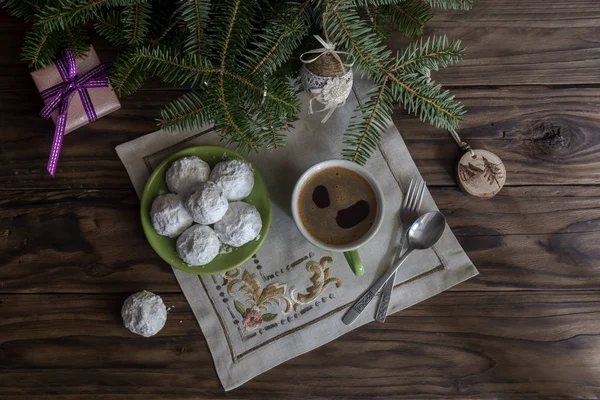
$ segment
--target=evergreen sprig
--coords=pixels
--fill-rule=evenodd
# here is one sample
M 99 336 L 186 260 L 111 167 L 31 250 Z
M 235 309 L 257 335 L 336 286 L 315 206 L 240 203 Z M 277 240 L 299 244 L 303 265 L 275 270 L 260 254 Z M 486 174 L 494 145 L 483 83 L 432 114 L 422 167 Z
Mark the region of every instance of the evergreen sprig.
M 385 77 L 383 82 L 369 92 L 366 97 L 363 104 L 359 106 L 359 112 L 352 117 L 346 134 L 344 138 L 344 148 L 342 155 L 344 158 L 361 164 L 365 164 L 379 143 L 382 135 L 390 125 L 393 102 L 392 93 Z
M 468 10 L 472 8 L 473 4 L 473 0 L 424 0 L 431 6 L 435 8 L 448 9 Z
M 400 4 L 379 7 L 379 13 L 388 17 L 392 25 L 407 36 L 410 37 L 423 34 L 424 25 L 433 17 L 433 11 L 431 6 L 421 0 L 406 0 Z
M 109 7 L 117 7 L 135 4 L 136 0 L 54 0 L 44 5 L 41 10 L 37 14 L 37 24 L 44 30 L 52 32 L 69 28 L 75 25 L 82 24 L 90 20 L 99 16 L 101 11 L 105 10 Z
M 22 18 L 27 21 L 34 21 L 37 15 L 41 10 L 45 0 L 0 0 L 0 5 L 3 5 L 3 7 L 8 9 L 13 16 L 17 17 Z
M 135 53 L 129 53 L 120 57 L 112 72 L 111 79 L 112 86 L 116 93 L 121 96 L 129 95 L 135 92 L 141 88 L 147 77 L 148 73 L 143 64 L 139 62 Z
M 179 11 L 181 19 L 189 32 L 185 40 L 184 51 L 191 54 L 201 54 L 208 55 L 208 47 L 209 37 L 206 32 L 210 15 L 211 5 L 210 0 L 182 0 Z
M 139 44 L 143 44 L 148 34 L 151 15 L 151 6 L 146 0 L 137 0 L 132 4 L 125 7 L 122 14 L 123 34 L 125 41 L 134 46 Z
M 126 46 L 128 38 L 125 34 L 122 18 L 122 10 L 107 10 L 107 12 L 100 15 L 94 24 L 95 31 L 108 40 L 108 42 L 115 46 Z
M 464 56 L 464 49 L 462 49 L 460 40 L 449 41 L 446 36 L 433 36 L 425 40 L 421 39 L 410 44 L 403 52 L 398 54 L 394 65 L 391 71 L 394 71 L 402 69 L 406 71 L 417 71 L 426 74 L 431 70 L 437 71 L 437 70 L 459 62 Z
M 0 4 L 14 15 L 34 22 L 34 27 L 26 36 L 22 51 L 23 59 L 34 68 L 46 66 L 55 60 L 61 50 L 67 46 L 79 54 L 89 48 L 85 27 L 91 27 L 121 52 L 111 75 L 111 84 L 119 95 L 128 95 L 141 88 L 149 75 L 191 90 L 164 107 L 158 119 L 159 127 L 169 130 L 192 129 L 212 124 L 219 131 L 225 142 L 233 144 L 243 151 L 275 150 L 285 145 L 287 134 L 300 109 L 298 82 L 299 54 L 313 47 L 312 35 L 318 34 L 355 58 L 355 72 L 370 79 L 375 84 L 357 108 L 344 137 L 343 157 L 362 164 L 366 163 L 390 125 L 393 106 L 397 104 L 424 121 L 445 129 L 456 129 L 465 111 L 463 106 L 447 91 L 430 79 L 429 72 L 458 62 L 465 55 L 460 42 L 441 36 L 419 39 L 394 54 L 386 45 L 385 38 L 392 28 L 409 37 L 422 35 L 425 24 L 432 18 L 434 9 L 469 9 L 473 0 L 127 0 L 0 0 Z
M 173 129 L 191 129 L 201 126 L 208 125 L 213 121 L 214 115 L 213 111 L 216 107 L 216 99 L 209 99 L 204 92 L 190 92 L 182 96 L 178 99 L 168 104 L 161 112 L 161 116 L 158 121 L 161 128 L 170 130 Z
M 285 5 L 285 9 L 276 15 L 272 20 L 268 21 L 263 33 L 258 34 L 252 42 L 250 46 L 251 50 L 246 56 L 247 61 L 246 65 L 251 68 L 252 73 L 259 72 L 269 74 L 274 73 L 284 62 L 290 58 L 300 45 L 308 32 L 310 20 L 307 17 L 310 11 L 310 0 L 298 1 L 300 2 L 290 1 Z
M 61 31 L 47 32 L 39 28 L 29 31 L 26 35 L 24 44 L 22 48 L 22 58 L 29 63 L 29 66 L 36 69 L 45 67 L 54 62 L 59 56 L 62 49 L 69 48 L 78 56 L 89 50 L 89 43 L 84 29 L 80 27 L 73 27 L 72 29 Z

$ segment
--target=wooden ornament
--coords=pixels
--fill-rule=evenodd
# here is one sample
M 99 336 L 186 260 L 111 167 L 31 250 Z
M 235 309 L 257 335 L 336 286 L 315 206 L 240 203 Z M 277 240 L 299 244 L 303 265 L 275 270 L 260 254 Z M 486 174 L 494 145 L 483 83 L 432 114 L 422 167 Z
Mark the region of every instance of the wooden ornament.
M 466 152 L 461 158 L 458 164 L 457 175 L 459 187 L 465 192 L 476 197 L 483 198 L 490 198 L 497 194 L 505 184 L 506 178 L 506 170 L 504 165 L 500 158 L 494 154 L 486 150 L 474 149 Z

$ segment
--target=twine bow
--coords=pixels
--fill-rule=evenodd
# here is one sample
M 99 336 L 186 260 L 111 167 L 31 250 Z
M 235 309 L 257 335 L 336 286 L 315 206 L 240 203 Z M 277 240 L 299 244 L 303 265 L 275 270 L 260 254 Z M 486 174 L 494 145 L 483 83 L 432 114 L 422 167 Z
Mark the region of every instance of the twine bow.
M 339 62 L 344 74 L 347 73 L 347 68 L 351 68 L 354 64 L 354 62 L 346 63 L 341 59 L 340 55 L 344 55 L 345 57 L 350 58 L 354 60 L 354 57 L 349 53 L 335 50 L 335 43 L 330 42 L 326 41 L 317 35 L 313 36 L 324 46 L 319 49 L 310 50 L 302 54 L 300 57 L 301 62 L 305 64 L 309 64 L 314 62 L 322 56 L 326 54 L 330 54 Z M 319 54 L 315 57 L 307 60 L 306 61 L 305 56 L 312 54 Z
M 95 121 L 97 117 L 95 110 L 87 89 L 90 88 L 109 87 L 109 82 L 106 72 L 111 65 L 107 63 L 101 63 L 82 75 L 78 75 L 78 66 L 74 52 L 69 49 L 63 49 L 61 58 L 57 60 L 55 64 L 61 76 L 63 82 L 44 90 L 40 94 L 43 100 L 49 100 L 39 114 L 45 119 L 49 119 L 54 112 L 58 110 L 54 137 L 47 167 L 48 172 L 54 177 L 56 172 L 59 156 L 65 133 L 69 106 L 74 95 L 78 92 L 89 122 Z
M 335 109 L 344 105 L 352 87 L 352 77 L 348 81 L 342 77 L 334 77 L 327 82 L 323 88 L 314 89 L 310 90 L 313 95 L 309 102 L 309 114 L 313 114 L 313 101 L 316 100 L 325 105 L 323 109 L 315 111 L 318 112 L 328 111 L 326 115 L 321 122 L 325 123 L 333 113 Z M 309 64 L 314 62 L 325 54 L 330 54 L 337 60 L 344 74 L 354 65 L 354 58 L 349 52 L 335 51 L 335 43 L 323 40 L 318 34 L 313 36 L 322 44 L 323 48 L 307 51 L 300 56 L 300 61 L 305 64 Z M 307 60 L 305 56 L 318 54 L 314 57 Z M 352 62 L 344 62 L 340 56 L 342 55 L 348 60 Z

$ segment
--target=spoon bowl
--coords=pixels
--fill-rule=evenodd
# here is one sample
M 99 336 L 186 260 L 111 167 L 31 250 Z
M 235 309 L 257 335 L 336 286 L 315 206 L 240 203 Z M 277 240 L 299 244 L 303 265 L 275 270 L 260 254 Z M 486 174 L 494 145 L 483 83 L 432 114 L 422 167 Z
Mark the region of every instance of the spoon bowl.
M 433 246 L 441 237 L 445 228 L 445 218 L 441 212 L 437 211 L 433 211 L 420 216 L 410 227 L 408 233 L 408 248 L 404 255 L 391 266 L 386 273 L 382 276 L 372 285 L 368 291 L 364 293 L 344 315 L 342 321 L 347 325 L 351 324 L 367 306 L 389 279 L 394 275 L 396 271 L 414 250 L 424 250 Z
M 433 211 L 422 215 L 410 226 L 408 233 L 408 240 L 410 249 L 423 250 L 432 247 L 441 237 L 444 231 L 446 222 L 443 214 L 438 211 Z

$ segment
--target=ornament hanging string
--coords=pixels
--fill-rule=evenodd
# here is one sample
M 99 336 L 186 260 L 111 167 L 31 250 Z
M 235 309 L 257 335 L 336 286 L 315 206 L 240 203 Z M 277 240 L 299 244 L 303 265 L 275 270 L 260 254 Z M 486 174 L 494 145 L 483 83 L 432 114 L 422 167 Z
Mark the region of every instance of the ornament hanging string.
M 58 110 L 54 137 L 47 167 L 48 172 L 54 177 L 56 172 L 59 156 L 61 150 L 66 128 L 69 106 L 74 95 L 78 92 L 89 122 L 97 120 L 97 115 L 87 89 L 92 88 L 109 87 L 109 81 L 106 72 L 110 67 L 110 63 L 101 63 L 80 76 L 75 54 L 71 49 L 65 49 L 61 53 L 62 57 L 55 63 L 63 82 L 40 92 L 42 100 L 49 100 L 39 114 L 45 119 L 49 119 L 54 112 Z
M 470 152 L 470 154 L 473 158 L 475 156 L 475 152 L 473 150 L 470 145 L 463 141 L 461 139 L 456 130 L 453 129 L 449 131 L 452 137 L 460 148 L 465 152 Z
M 325 123 L 337 108 L 345 105 L 347 95 L 342 95 L 351 90 L 352 84 L 352 79 L 348 81 L 342 77 L 335 77 L 323 88 L 311 90 L 312 96 L 309 102 L 309 115 L 318 112 L 328 111 L 326 115 L 321 122 Z M 323 56 L 329 54 L 339 63 L 342 69 L 344 76 L 355 63 L 353 55 L 347 52 L 339 51 L 335 50 L 335 43 L 323 40 L 319 35 L 314 35 L 315 39 L 320 42 L 323 47 L 318 49 L 310 50 L 304 53 L 300 57 L 300 61 L 305 64 L 311 64 Z M 325 105 L 321 110 L 313 111 L 313 103 L 314 99 Z M 329 92 L 341 94 L 333 97 Z M 340 56 L 344 56 L 345 60 L 351 60 L 345 63 Z M 306 57 L 316 55 L 310 59 Z
M 330 54 L 339 62 L 344 74 L 347 72 L 347 68 L 351 68 L 354 64 L 354 61 L 347 63 L 341 60 L 340 54 L 353 60 L 355 59 L 350 53 L 341 51 L 335 51 L 335 43 L 330 42 L 326 41 L 319 36 L 314 34 L 315 39 L 320 42 L 323 47 L 318 49 L 310 50 L 302 54 L 300 57 L 301 62 L 305 64 L 309 64 L 314 62 L 321 57 L 326 54 Z M 306 59 L 306 55 L 312 55 L 317 53 L 317 56 L 310 59 Z

